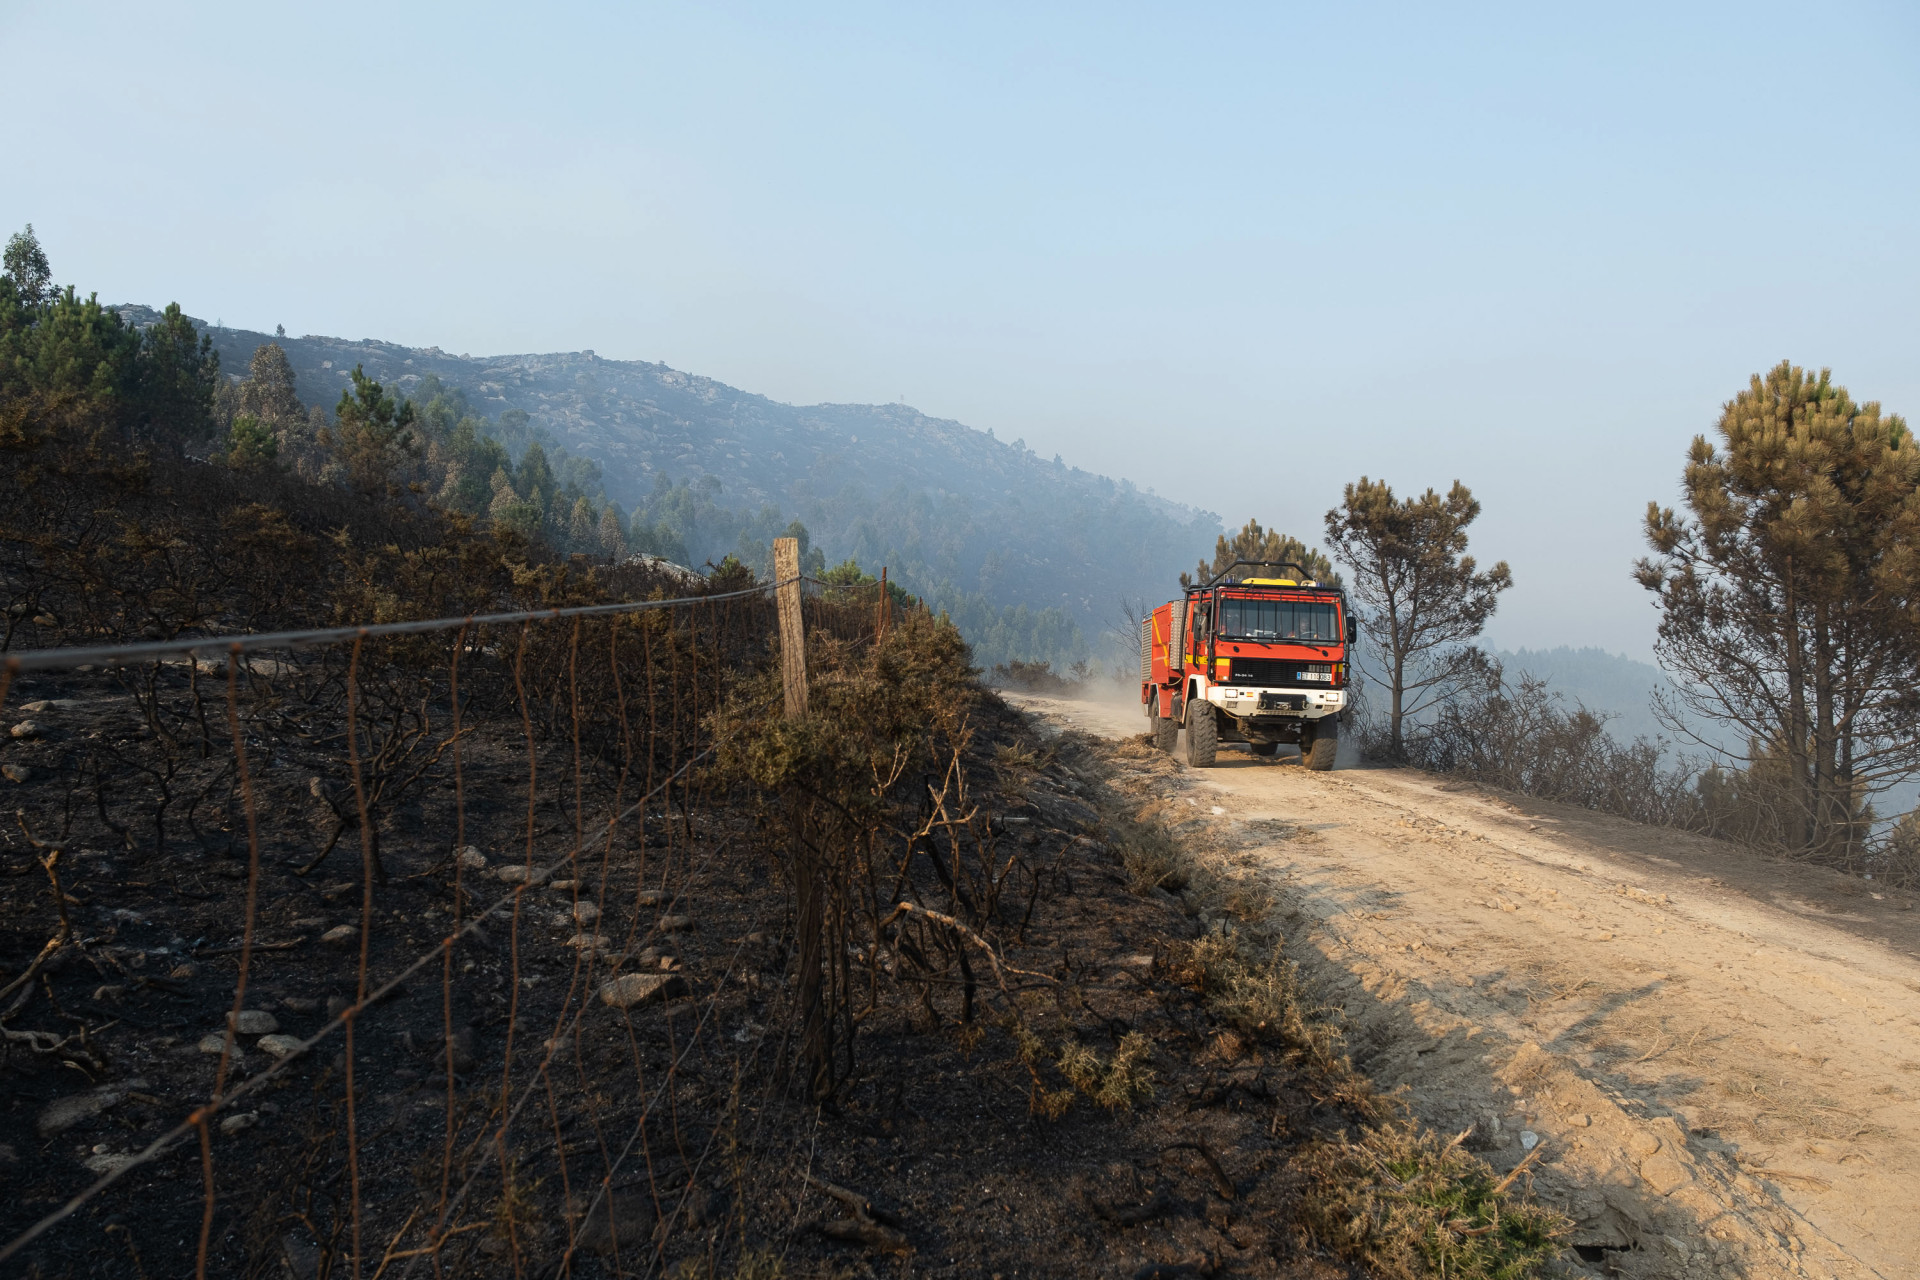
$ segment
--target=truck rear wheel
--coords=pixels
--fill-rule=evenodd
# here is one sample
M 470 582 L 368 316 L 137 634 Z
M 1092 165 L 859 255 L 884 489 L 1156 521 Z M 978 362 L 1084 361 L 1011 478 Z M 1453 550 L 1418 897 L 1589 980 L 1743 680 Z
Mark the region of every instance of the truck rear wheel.
M 1303 734 L 1302 752 L 1304 760 L 1308 768 L 1315 771 L 1331 771 L 1334 767 L 1338 749 L 1337 722 L 1329 720 L 1320 725 L 1312 727 L 1309 731 L 1310 736 Z
M 1197 768 L 1213 767 L 1216 760 L 1218 740 L 1218 728 L 1212 703 L 1194 697 L 1187 703 L 1187 764 Z
M 1251 750 L 1254 755 L 1264 757 L 1271 757 L 1276 755 L 1279 746 L 1278 742 L 1256 742 L 1251 745 Z
M 1179 730 L 1179 723 L 1171 718 L 1159 717 L 1156 711 L 1152 724 L 1153 743 L 1156 748 L 1171 755 L 1175 751 Z

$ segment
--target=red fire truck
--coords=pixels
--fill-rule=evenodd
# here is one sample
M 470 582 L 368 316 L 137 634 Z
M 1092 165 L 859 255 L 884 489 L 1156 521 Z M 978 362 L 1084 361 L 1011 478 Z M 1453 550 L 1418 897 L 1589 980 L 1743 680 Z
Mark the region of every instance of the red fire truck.
M 1156 608 L 1142 624 L 1142 701 L 1158 748 L 1173 752 L 1182 728 L 1186 729 L 1186 762 L 1200 768 L 1214 765 L 1219 742 L 1247 742 L 1255 755 L 1273 756 L 1281 743 L 1297 743 L 1309 769 L 1331 770 L 1337 753 L 1338 727 L 1348 701 L 1348 649 L 1357 635 L 1343 589 L 1307 580 L 1305 571 L 1292 563 L 1268 566 L 1240 560 L 1208 582 L 1187 588 L 1184 598 Z M 1294 570 L 1297 578 L 1236 577 L 1241 568 Z

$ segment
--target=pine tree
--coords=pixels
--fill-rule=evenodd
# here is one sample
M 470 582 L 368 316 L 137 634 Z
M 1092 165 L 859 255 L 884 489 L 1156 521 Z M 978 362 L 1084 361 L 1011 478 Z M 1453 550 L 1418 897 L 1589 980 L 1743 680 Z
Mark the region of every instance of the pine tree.
M 618 511 L 613 503 L 609 503 L 602 511 L 598 527 L 598 538 L 600 547 L 609 558 L 617 563 L 625 558 L 624 540 Z
M 501 518 L 510 507 L 520 504 L 522 501 L 509 483 L 497 483 L 503 476 L 503 472 L 496 472 L 496 483 L 493 490 L 493 495 L 488 507 L 489 514 L 496 519 Z
M 242 414 L 234 419 L 229 429 L 227 449 L 223 458 L 228 466 L 241 470 L 273 466 L 278 453 L 278 442 L 268 424 L 250 415 Z
M 11 284 L 21 302 L 30 307 L 36 307 L 53 300 L 55 293 L 51 279 L 50 263 L 29 222 L 22 232 L 17 233 L 10 238 L 0 259 L 0 278 Z
M 571 511 L 568 532 L 569 543 L 572 550 L 585 551 L 594 547 L 598 540 L 598 515 L 590 499 L 583 496 L 576 498 Z
M 420 452 L 420 443 L 413 429 L 414 407 L 410 401 L 397 401 L 357 365 L 351 375 L 351 388 L 343 392 L 335 411 L 335 424 L 321 434 L 321 442 L 334 451 L 352 486 L 364 494 L 385 496 L 392 488 L 396 472 Z
M 167 305 L 161 320 L 141 334 L 137 403 L 137 422 L 150 438 L 177 443 L 208 438 L 214 432 L 213 403 L 218 378 L 218 360 L 210 335 L 200 334 L 176 303 Z
M 276 427 L 306 419 L 306 411 L 297 394 L 295 374 L 284 350 L 277 342 L 258 346 L 250 359 L 248 377 L 239 386 L 238 410 Z
M 1223 573 L 1237 561 L 1252 561 L 1263 569 L 1246 571 L 1248 576 L 1292 577 L 1338 584 L 1339 578 L 1327 557 L 1294 537 L 1263 529 L 1258 520 L 1252 519 L 1230 539 L 1224 535 L 1218 537 L 1212 565 L 1200 561 L 1193 575 L 1181 574 L 1182 587 L 1206 582 Z
M 526 500 L 536 505 L 544 513 L 551 504 L 551 496 L 555 487 L 554 477 L 544 447 L 537 440 L 529 444 L 517 468 L 515 480 L 516 491 Z
M 63 402 L 74 415 L 132 432 L 140 406 L 141 336 L 116 313 L 100 306 L 95 298 L 80 299 L 70 286 L 41 307 L 24 313 L 0 335 L 0 397 L 31 396 L 49 402 Z
M 1326 539 L 1335 556 L 1355 573 L 1352 588 L 1363 638 L 1382 664 L 1389 688 L 1389 752 L 1404 759 L 1406 721 L 1458 692 L 1464 682 L 1483 680 L 1498 673 L 1472 643 L 1496 608 L 1498 595 L 1511 586 L 1511 572 L 1504 560 L 1483 573 L 1467 551 L 1467 528 L 1482 510 L 1467 488 L 1457 480 L 1444 498 L 1430 488 L 1418 498 L 1396 499 L 1389 485 L 1365 477 L 1345 487 L 1343 505 L 1325 513 Z
M 1737 728 L 1754 745 L 1744 762 L 1755 780 L 1777 777 L 1788 852 L 1856 870 L 1864 851 L 1863 798 L 1920 770 L 1920 737 L 1913 732 L 1920 696 L 1920 453 L 1902 418 L 1853 401 L 1825 369 L 1816 375 L 1782 361 L 1723 407 L 1715 441 L 1696 436 L 1682 475 L 1688 516 L 1650 503 L 1645 531 L 1655 554 L 1636 565 L 1636 577 L 1656 597 L 1661 614 L 1657 654 L 1676 679 L 1678 703 L 1666 709 L 1672 726 L 1685 732 L 1682 712 Z

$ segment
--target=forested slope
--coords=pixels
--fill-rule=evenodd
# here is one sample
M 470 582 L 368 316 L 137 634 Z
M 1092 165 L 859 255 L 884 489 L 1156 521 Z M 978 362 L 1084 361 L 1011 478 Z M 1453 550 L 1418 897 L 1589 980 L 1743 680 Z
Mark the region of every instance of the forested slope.
M 734 552 L 747 560 L 792 518 L 801 520 L 830 562 L 852 556 L 956 613 L 982 619 L 975 632 L 1002 636 L 979 656 L 1071 658 L 1097 642 L 1122 597 L 1138 594 L 1146 583 L 1170 583 L 1218 533 L 1218 517 L 1065 464 L 954 421 L 932 418 L 904 405 L 788 405 L 660 364 L 605 359 L 592 352 L 476 357 L 386 343 L 208 327 L 225 374 L 242 374 L 259 345 L 278 341 L 293 366 L 302 400 L 330 410 L 356 368 L 405 397 L 430 378 L 461 391 L 481 413 L 524 440 L 541 439 L 600 466 L 606 495 L 635 516 L 669 521 L 695 564 Z M 137 325 L 158 316 L 145 307 L 117 308 Z

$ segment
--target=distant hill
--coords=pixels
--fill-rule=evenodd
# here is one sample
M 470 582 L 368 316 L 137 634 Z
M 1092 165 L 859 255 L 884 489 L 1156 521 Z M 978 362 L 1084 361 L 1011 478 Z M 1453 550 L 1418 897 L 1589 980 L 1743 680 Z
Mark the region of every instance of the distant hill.
M 1577 648 L 1562 646 L 1545 650 L 1487 648 L 1490 655 L 1500 663 L 1506 681 L 1513 686 L 1527 673 L 1545 680 L 1570 711 L 1576 704 L 1606 716 L 1608 732 L 1622 743 L 1638 737 L 1665 739 L 1669 746 L 1697 756 L 1702 750 L 1693 744 L 1676 742 L 1674 735 L 1662 726 L 1651 708 L 1656 693 L 1670 684 L 1660 667 L 1593 647 Z M 1370 655 L 1363 654 L 1360 664 L 1369 681 L 1377 688 L 1383 679 L 1373 667 Z
M 1670 750 L 1700 761 L 1708 755 L 1698 744 L 1678 740 L 1658 722 L 1650 707 L 1656 691 L 1669 685 L 1668 677 L 1659 667 L 1591 647 L 1577 649 L 1563 646 L 1549 650 L 1493 651 L 1511 682 L 1523 671 L 1543 678 L 1571 704 L 1577 701 L 1593 711 L 1609 713 L 1608 731 L 1617 739 L 1625 742 L 1637 737 L 1666 739 Z M 1897 785 L 1874 799 L 1874 808 L 1884 819 L 1900 815 L 1920 804 L 1920 777 Z M 1701 735 L 1737 755 L 1744 750 L 1743 740 L 1727 726 L 1695 724 Z
M 603 359 L 592 351 L 479 357 L 377 341 L 313 336 L 291 337 L 201 325 L 214 339 L 225 373 L 241 376 L 258 345 L 277 340 L 289 355 L 303 400 L 331 410 L 354 367 L 404 394 L 430 375 L 461 390 L 490 416 L 517 410 L 528 416 L 533 433 L 599 465 L 607 495 L 629 510 L 644 506 L 662 480 L 718 480 L 718 503 L 753 519 L 754 529 L 776 527 L 766 509 L 803 522 L 830 562 L 850 556 L 960 614 L 995 619 L 974 629 L 1006 633 L 999 615 L 1020 605 L 1043 619 L 981 659 L 1082 657 L 1126 597 L 1165 593 L 1219 533 L 1219 517 L 1077 468 L 954 421 L 931 418 L 905 405 L 788 405 L 661 364 Z M 690 533 L 688 547 L 696 560 L 734 550 L 741 523 Z M 158 318 L 150 308 L 128 305 L 117 309 L 137 324 Z M 1015 652 L 1023 643 L 1053 651 Z
M 1662 727 L 1651 709 L 1655 693 L 1669 684 L 1661 668 L 1595 647 L 1574 648 L 1562 646 L 1547 650 L 1492 650 L 1511 682 L 1523 671 L 1544 679 L 1570 703 L 1578 702 L 1590 710 L 1609 714 L 1609 732 L 1624 742 L 1639 737 L 1671 739 L 1673 735 Z

